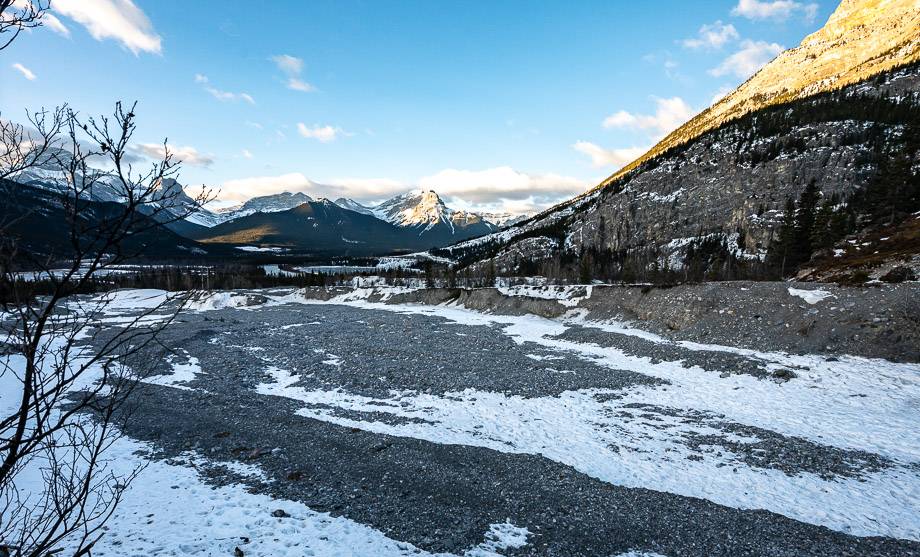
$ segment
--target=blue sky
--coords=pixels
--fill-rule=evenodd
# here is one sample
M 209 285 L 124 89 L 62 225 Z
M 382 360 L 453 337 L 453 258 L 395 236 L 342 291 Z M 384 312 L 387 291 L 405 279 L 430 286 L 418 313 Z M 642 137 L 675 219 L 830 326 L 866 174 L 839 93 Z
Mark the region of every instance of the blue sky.
M 24 109 L 66 103 L 88 115 L 110 112 L 115 100 L 139 100 L 136 153 L 154 155 L 165 137 L 183 158 L 182 183 L 219 187 L 225 203 L 284 190 L 301 190 L 313 195 L 373 201 L 416 187 L 433 188 L 455 205 L 490 210 L 530 211 L 586 190 L 747 77 L 782 48 L 791 48 L 825 22 L 837 2 L 780 0 L 601 2 L 392 2 L 388 1 L 280 2 L 130 0 L 55 0 L 48 25 L 20 38 L 0 56 L 0 110 L 4 118 L 19 118 Z

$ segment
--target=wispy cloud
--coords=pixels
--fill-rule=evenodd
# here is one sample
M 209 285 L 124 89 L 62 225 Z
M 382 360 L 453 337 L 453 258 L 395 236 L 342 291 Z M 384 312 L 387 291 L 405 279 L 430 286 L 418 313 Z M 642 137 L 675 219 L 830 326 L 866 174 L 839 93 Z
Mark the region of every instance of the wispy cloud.
M 297 129 L 301 136 L 314 139 L 324 143 L 333 141 L 342 136 L 349 135 L 340 128 L 329 125 L 314 125 L 310 127 L 301 122 L 297 124 Z
M 289 89 L 304 92 L 312 92 L 316 90 L 314 86 L 301 78 L 304 64 L 302 59 L 286 54 L 272 56 L 270 59 L 274 62 L 278 69 L 286 75 L 286 84 Z
M 746 78 L 750 77 L 784 50 L 783 46 L 776 43 L 769 43 L 765 41 L 758 41 L 744 40 L 741 44 L 741 48 L 727 58 L 718 66 L 708 71 L 708 74 L 719 77 L 731 74 L 741 78 Z
M 249 159 L 250 159 L 254 158 L 253 154 L 247 149 L 242 149 L 241 154 L 244 158 Z
M 212 85 L 208 77 L 202 74 L 195 74 L 194 81 L 202 85 L 204 90 L 220 101 L 237 101 L 241 100 L 253 105 L 256 103 L 253 97 L 247 93 L 240 92 L 240 93 L 226 91 L 217 88 Z
M 587 141 L 577 141 L 572 147 L 577 151 L 590 157 L 592 164 L 596 167 L 613 167 L 618 169 L 633 161 L 647 151 L 649 147 L 634 147 L 615 149 L 607 149 Z
M 602 124 L 604 128 L 628 128 L 654 131 L 655 136 L 662 136 L 672 131 L 692 117 L 696 113 L 681 97 L 665 98 L 654 97 L 656 104 L 656 113 L 651 115 L 632 113 L 621 110 L 607 117 Z
M 200 153 L 196 148 L 189 146 L 178 146 L 148 143 L 132 145 L 129 149 L 136 154 L 154 160 L 162 160 L 166 155 L 167 147 L 174 159 L 191 166 L 207 167 L 211 166 L 214 162 L 213 156 Z
M 70 18 L 84 26 L 96 40 L 113 39 L 136 55 L 142 52 L 162 54 L 162 39 L 156 32 L 146 14 L 130 0 L 54 0 L 52 7 L 54 11 Z M 51 23 L 51 28 L 69 33 L 58 20 L 59 27 Z
M 717 20 L 716 22 L 704 25 L 700 28 L 696 37 L 685 39 L 680 43 L 686 48 L 693 49 L 716 49 L 720 48 L 731 41 L 737 40 L 739 36 L 738 32 L 732 24 L 724 24 L 721 20 Z
M 38 77 L 28 68 L 19 63 L 13 63 L 12 67 L 21 73 L 27 80 L 32 81 Z
M 43 26 L 65 37 L 70 38 L 70 30 L 62 23 L 60 19 L 50 12 L 46 12 L 42 17 L 42 22 Z
M 298 78 L 290 78 L 287 83 L 287 87 L 290 89 L 303 92 L 312 92 L 316 90 L 314 86 Z
M 803 3 L 790 0 L 774 0 L 770 1 L 754 0 L 739 0 L 738 4 L 732 9 L 732 15 L 743 17 L 754 20 L 761 20 L 770 19 L 783 22 L 796 13 L 801 13 L 809 21 L 813 20 L 817 13 L 818 3 Z
M 301 73 L 303 68 L 303 60 L 293 56 L 285 54 L 281 55 L 276 55 L 271 57 L 271 59 L 281 71 L 287 74 L 291 74 L 296 75 Z

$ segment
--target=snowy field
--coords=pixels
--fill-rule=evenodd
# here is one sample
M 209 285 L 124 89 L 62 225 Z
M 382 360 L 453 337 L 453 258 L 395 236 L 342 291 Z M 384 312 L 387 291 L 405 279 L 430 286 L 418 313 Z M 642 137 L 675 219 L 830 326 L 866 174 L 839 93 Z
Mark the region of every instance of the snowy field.
M 143 385 L 132 422 L 109 456 L 116 469 L 147 464 L 126 495 L 95 555 L 231 555 L 237 546 L 246 555 L 741 555 L 920 555 L 920 366 L 846 356 L 797 355 L 668 340 L 627 323 L 586 321 L 576 309 L 559 319 L 485 314 L 454 306 L 394 305 L 368 302 L 372 289 L 358 290 L 326 302 L 311 301 L 292 290 L 261 291 L 257 297 L 221 292 L 195 302 L 165 336 L 172 350 Z M 159 291 L 123 291 L 100 322 L 116 327 L 166 296 Z M 591 294 L 590 287 L 541 291 L 536 287 L 508 287 L 506 294 L 559 299 L 572 306 Z M 789 289 L 810 304 L 821 304 L 826 295 Z M 774 372 L 792 370 L 791 380 Z

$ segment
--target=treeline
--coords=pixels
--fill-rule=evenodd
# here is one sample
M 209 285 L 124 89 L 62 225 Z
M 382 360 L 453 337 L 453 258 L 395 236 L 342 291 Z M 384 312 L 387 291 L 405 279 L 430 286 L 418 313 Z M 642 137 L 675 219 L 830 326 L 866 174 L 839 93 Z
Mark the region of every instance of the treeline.
M 123 288 L 147 288 L 171 291 L 252 289 L 280 287 L 297 287 L 332 286 L 348 284 L 356 277 L 370 276 L 370 273 L 353 273 L 331 274 L 298 272 L 281 265 L 282 274 L 266 273 L 261 266 L 235 265 L 210 267 L 142 267 L 129 271 L 120 270 L 99 273 L 83 283 L 67 285 L 65 289 L 68 294 L 90 294 Z M 54 283 L 48 278 L 35 279 L 25 273 L 16 275 L 6 274 L 0 278 L 0 303 L 8 303 L 48 294 L 54 291 Z M 392 284 L 401 284 L 419 277 L 418 273 L 401 269 L 372 273 Z
M 848 236 L 881 227 L 896 226 L 920 210 L 920 170 L 913 162 L 920 150 L 920 124 L 907 127 L 900 147 L 881 154 L 879 166 L 873 178 L 863 187 L 856 190 L 844 199 L 834 195 L 822 199 L 816 181 L 810 181 L 797 200 L 787 199 L 781 226 L 769 247 L 767 265 L 772 275 L 778 277 L 792 276 L 812 260 L 815 255 L 832 249 Z

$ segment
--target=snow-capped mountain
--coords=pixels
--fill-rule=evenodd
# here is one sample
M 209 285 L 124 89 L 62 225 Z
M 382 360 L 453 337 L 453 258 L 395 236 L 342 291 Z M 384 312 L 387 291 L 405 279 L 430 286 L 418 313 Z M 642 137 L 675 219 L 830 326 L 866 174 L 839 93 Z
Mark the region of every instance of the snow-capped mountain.
M 241 204 L 213 212 L 215 220 L 214 224 L 222 223 L 259 212 L 266 213 L 285 211 L 315 200 L 303 192 L 283 192 L 276 194 L 254 197 Z
M 62 169 L 60 163 L 49 161 L 44 164 L 38 165 L 19 172 L 9 178 L 13 181 L 47 190 L 59 192 L 67 192 L 73 190 L 68 184 L 69 178 Z M 123 197 L 121 190 L 113 184 L 114 180 L 100 171 L 93 171 L 99 173 L 96 177 L 96 182 L 93 188 L 84 193 L 85 197 L 98 201 L 120 201 Z M 66 151 L 60 150 L 55 153 L 55 157 L 64 161 L 69 160 L 70 154 Z M 77 181 L 81 183 L 82 179 L 78 174 Z
M 360 213 L 374 216 L 379 219 L 399 227 L 417 229 L 419 234 L 459 235 L 467 237 L 487 233 L 496 229 L 499 225 L 477 213 L 453 209 L 447 206 L 434 190 L 414 190 L 407 193 L 395 196 L 375 206 L 367 206 L 350 199 L 340 198 L 334 202 L 340 207 Z
M 425 191 L 415 190 L 392 198 L 373 208 L 373 214 L 378 218 L 396 225 L 406 227 L 414 227 L 421 226 L 428 230 L 442 222 L 453 226 L 454 211 L 446 206 L 436 192 L 429 190 Z
M 434 191 L 420 191 L 397 196 L 375 207 L 368 207 L 349 199 L 340 199 L 335 202 L 324 199 L 308 202 L 287 210 L 275 211 L 258 211 L 223 222 L 212 228 L 195 230 L 191 237 L 205 242 L 229 244 L 242 243 L 330 252 L 371 255 L 432 248 L 487 234 L 498 228 L 486 221 L 478 214 L 450 209 Z

